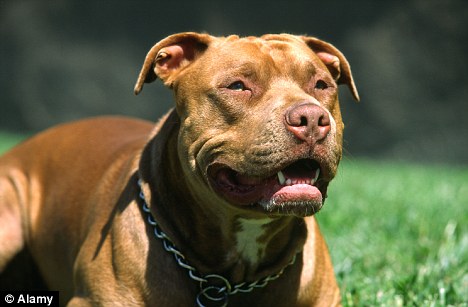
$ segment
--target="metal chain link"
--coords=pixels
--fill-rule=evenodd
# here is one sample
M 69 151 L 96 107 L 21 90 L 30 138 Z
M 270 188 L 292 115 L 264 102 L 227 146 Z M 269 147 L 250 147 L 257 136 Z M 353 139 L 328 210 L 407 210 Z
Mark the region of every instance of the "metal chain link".
M 290 262 L 277 273 L 250 283 L 245 282 L 232 286 L 230 282 L 225 278 L 216 274 L 212 274 L 201 276 L 193 266 L 189 265 L 185 257 L 175 246 L 171 239 L 163 232 L 158 223 L 154 218 L 150 210 L 143 192 L 142 180 L 138 178 L 138 184 L 140 188 L 139 197 L 142 201 L 142 209 L 147 215 L 147 221 L 153 228 L 154 235 L 162 241 L 164 249 L 168 252 L 172 253 L 178 265 L 188 271 L 188 274 L 191 279 L 200 283 L 200 291 L 196 298 L 196 302 L 199 307 L 206 307 L 201 300 L 208 300 L 217 303 L 222 307 L 227 306 L 228 300 L 228 296 L 238 293 L 248 293 L 257 288 L 263 288 L 271 281 L 278 279 L 282 274 L 286 268 L 295 263 L 296 255 L 294 255 Z M 223 286 L 216 285 L 221 283 Z

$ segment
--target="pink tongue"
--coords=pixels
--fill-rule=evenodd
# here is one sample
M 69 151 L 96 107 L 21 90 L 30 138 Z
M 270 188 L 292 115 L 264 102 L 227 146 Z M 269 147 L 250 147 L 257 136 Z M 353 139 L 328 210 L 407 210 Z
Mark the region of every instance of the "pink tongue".
M 296 185 L 282 187 L 282 188 L 274 193 L 271 197 L 276 199 L 277 202 L 298 201 L 313 201 L 322 202 L 322 196 L 320 192 L 317 187 L 306 184 L 294 184 Z

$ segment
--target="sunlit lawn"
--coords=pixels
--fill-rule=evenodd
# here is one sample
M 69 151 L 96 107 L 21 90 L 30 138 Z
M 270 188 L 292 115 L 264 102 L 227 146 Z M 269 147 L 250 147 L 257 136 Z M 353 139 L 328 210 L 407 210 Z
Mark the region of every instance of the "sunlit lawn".
M 341 171 L 329 190 L 329 197 L 322 212 L 317 216 L 331 251 L 345 306 L 467 306 L 468 298 L 468 167 L 403 164 L 383 162 L 355 161 L 345 160 L 341 166 Z

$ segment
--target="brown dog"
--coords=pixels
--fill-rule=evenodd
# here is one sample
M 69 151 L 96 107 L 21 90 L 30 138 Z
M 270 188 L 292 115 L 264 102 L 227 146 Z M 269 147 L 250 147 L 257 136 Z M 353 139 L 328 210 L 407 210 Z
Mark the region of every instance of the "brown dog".
M 145 82 L 151 82 L 158 77 L 175 92 L 176 106 L 154 127 L 148 122 L 122 118 L 101 118 L 82 121 L 53 128 L 19 145 L 0 159 L 0 271 L 18 272 L 19 268 L 11 268 L 13 258 L 24 250 L 28 251 L 49 288 L 60 291 L 61 304 L 72 306 L 194 306 L 287 306 L 340 305 L 340 298 L 328 252 L 313 216 L 322 207 L 329 183 L 335 175 L 342 153 L 342 122 L 338 100 L 337 84 L 347 84 L 357 100 L 358 96 L 348 62 L 335 47 L 318 39 L 284 34 L 242 38 L 235 36 L 220 39 L 206 34 L 183 33 L 170 36 L 156 44 L 148 53 L 135 88 L 137 95 Z

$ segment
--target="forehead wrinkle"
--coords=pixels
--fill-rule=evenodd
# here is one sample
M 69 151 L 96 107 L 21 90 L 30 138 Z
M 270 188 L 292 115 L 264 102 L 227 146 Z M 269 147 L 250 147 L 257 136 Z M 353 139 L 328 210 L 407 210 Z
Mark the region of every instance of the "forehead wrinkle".
M 291 52 L 292 48 L 288 43 L 281 41 L 268 41 L 263 39 L 253 38 L 249 38 L 245 39 L 254 46 L 255 52 L 252 56 L 262 62 L 268 62 L 268 64 L 263 67 L 268 67 L 269 72 L 270 76 L 277 75 L 285 73 L 284 68 L 290 66 L 291 60 L 287 59 L 294 59 Z
M 240 72 L 263 75 L 275 75 L 279 69 L 277 66 L 277 62 L 274 58 L 272 53 L 274 50 L 263 41 L 255 37 L 248 37 L 246 38 L 240 39 L 234 42 L 234 46 L 239 46 L 243 47 L 239 49 L 229 46 L 227 50 L 230 55 L 234 54 L 236 58 L 232 58 L 230 62 L 234 64 L 233 71 L 237 70 Z M 239 52 L 233 52 L 234 49 L 239 50 Z
M 313 60 L 308 54 L 302 55 L 301 48 L 295 44 L 291 44 L 290 41 L 268 41 L 264 46 L 264 50 L 268 50 L 268 53 L 273 62 L 277 72 L 281 75 L 285 76 L 289 79 L 297 79 L 297 77 L 304 76 L 309 78 L 316 73 L 316 68 Z
M 225 59 L 224 66 L 221 70 L 235 72 L 243 74 L 253 71 L 261 75 L 278 76 L 282 76 L 293 79 L 303 75 L 312 76 L 315 72 L 315 68 L 313 55 L 313 51 L 297 39 L 281 35 L 271 35 L 260 38 L 256 37 L 247 37 L 239 38 L 235 36 L 221 41 L 218 45 L 217 55 Z M 266 65 L 257 66 L 260 63 L 265 63 Z

